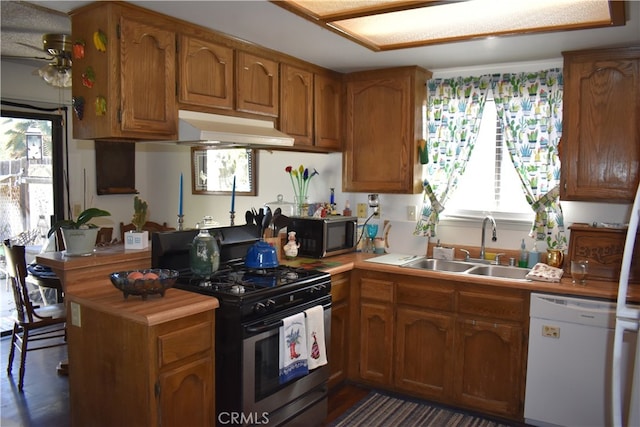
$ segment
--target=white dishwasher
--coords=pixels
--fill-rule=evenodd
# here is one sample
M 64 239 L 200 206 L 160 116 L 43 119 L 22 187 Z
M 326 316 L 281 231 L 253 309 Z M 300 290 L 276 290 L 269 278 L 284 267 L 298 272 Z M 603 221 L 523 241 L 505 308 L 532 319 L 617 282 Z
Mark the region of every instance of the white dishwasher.
M 531 293 L 529 342 L 524 415 L 526 423 L 538 426 L 609 426 L 611 418 L 610 403 L 611 365 L 616 312 L 614 303 L 597 300 Z M 622 364 L 628 366 L 638 334 L 625 335 L 624 353 L 628 356 Z M 628 389 L 624 394 L 628 396 Z

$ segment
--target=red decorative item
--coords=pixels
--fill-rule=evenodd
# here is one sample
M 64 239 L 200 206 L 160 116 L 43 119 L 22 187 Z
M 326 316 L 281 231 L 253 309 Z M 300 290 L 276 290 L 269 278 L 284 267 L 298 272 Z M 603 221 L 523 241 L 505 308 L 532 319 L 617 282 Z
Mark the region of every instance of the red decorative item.
M 90 88 L 94 87 L 95 79 L 95 73 L 92 67 L 90 65 L 82 75 L 82 83 L 85 87 Z
M 85 43 L 82 39 L 78 41 L 74 42 L 73 49 L 73 53 L 74 59 L 84 59 L 85 55 Z

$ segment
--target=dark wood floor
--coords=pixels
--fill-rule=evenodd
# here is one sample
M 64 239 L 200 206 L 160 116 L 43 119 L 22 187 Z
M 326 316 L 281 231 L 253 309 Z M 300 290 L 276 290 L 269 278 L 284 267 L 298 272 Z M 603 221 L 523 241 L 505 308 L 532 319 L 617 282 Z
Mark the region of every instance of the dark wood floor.
M 6 370 L 10 345 L 10 337 L 3 337 L 0 342 L 0 381 L 1 385 L 0 392 L 0 427 L 66 427 L 70 426 L 69 407 L 68 378 L 57 374 L 57 366 L 60 361 L 67 359 L 67 348 L 62 346 L 28 353 L 24 387 L 21 394 L 17 388 L 17 381 L 19 366 L 18 360 L 14 360 L 12 375 L 7 375 Z M 334 420 L 369 393 L 369 390 L 350 385 L 346 385 L 331 393 L 329 399 L 329 413 L 324 425 Z
M 19 367 L 18 355 L 13 364 L 12 375 L 7 374 L 8 353 L 10 348 L 10 337 L 2 337 L 0 344 L 0 404 L 0 425 L 4 427 L 66 427 L 70 426 L 69 408 L 68 377 L 57 375 L 57 367 L 59 362 L 67 358 L 67 346 L 28 352 L 23 391 L 19 392 L 17 387 Z

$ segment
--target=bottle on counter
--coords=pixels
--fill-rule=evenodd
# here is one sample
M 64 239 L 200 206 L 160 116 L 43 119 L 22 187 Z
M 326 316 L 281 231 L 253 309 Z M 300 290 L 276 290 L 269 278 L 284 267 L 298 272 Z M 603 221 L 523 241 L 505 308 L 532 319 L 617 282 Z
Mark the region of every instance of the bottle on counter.
M 519 259 L 518 264 L 519 267 L 526 268 L 528 265 L 528 253 L 526 249 L 526 246 L 524 238 L 522 239 L 520 255 Z
M 345 203 L 345 207 L 343 211 L 343 216 L 348 217 L 352 215 L 352 212 L 350 208 L 350 203 L 348 199 Z
M 540 255 L 537 249 L 537 242 L 534 242 L 533 249 L 529 252 L 528 257 L 528 265 L 527 263 L 528 268 L 532 268 L 538 263 L 540 259 Z

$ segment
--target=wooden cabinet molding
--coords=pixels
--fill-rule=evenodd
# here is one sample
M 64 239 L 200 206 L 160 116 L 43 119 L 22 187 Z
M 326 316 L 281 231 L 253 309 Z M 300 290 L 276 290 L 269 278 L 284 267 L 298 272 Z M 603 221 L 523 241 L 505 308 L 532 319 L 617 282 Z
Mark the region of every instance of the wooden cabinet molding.
M 560 150 L 562 164 L 561 173 L 561 200 L 603 201 L 612 202 L 632 202 L 640 179 L 640 46 L 625 48 L 564 52 L 564 77 L 563 132 Z
M 279 113 L 279 66 L 278 62 L 253 54 L 241 51 L 237 51 L 236 56 L 236 109 L 239 111 L 277 117 Z

